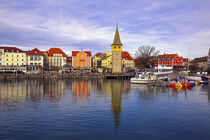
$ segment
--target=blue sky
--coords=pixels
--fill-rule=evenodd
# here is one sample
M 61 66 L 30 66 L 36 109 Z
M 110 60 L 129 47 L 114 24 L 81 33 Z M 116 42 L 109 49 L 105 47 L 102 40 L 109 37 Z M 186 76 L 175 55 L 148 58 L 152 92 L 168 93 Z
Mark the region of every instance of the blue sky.
M 129 51 L 134 57 L 135 51 L 139 46 L 146 45 L 151 45 L 156 47 L 163 53 L 177 53 L 185 57 L 189 56 L 192 58 L 207 55 L 210 44 L 210 1 L 206 0 L 122 0 L 38 0 L 0 0 L 0 46 L 18 46 L 25 51 L 36 47 L 42 50 L 46 50 L 52 47 L 60 47 L 70 56 L 72 50 L 89 50 L 94 53 L 99 52 L 110 51 L 114 36 L 117 18 L 118 21 L 121 40 L 124 46 L 123 51 Z

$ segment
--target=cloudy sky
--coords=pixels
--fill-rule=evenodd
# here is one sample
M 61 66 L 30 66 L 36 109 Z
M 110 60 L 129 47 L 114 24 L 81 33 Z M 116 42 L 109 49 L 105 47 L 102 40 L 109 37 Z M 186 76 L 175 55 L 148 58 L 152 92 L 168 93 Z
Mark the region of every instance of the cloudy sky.
M 177 53 L 183 56 L 189 56 L 192 58 L 207 55 L 210 44 L 210 0 L 123 0 L 33 0 L 33 2 L 30 0 L 0 0 L 0 46 L 18 46 L 25 51 L 36 47 L 45 50 L 51 47 L 60 47 L 70 56 L 72 50 L 91 50 L 93 53 L 98 52 L 110 51 L 114 36 L 117 19 L 118 21 L 121 40 L 124 46 L 123 51 L 129 51 L 133 56 L 137 47 L 144 45 L 151 45 L 156 47 L 163 53 Z

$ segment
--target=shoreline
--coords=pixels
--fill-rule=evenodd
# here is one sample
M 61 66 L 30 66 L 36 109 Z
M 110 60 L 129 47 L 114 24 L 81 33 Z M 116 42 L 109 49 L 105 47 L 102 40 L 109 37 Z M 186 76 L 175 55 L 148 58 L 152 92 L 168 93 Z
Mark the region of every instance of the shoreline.
M 30 80 L 31 79 L 53 79 L 51 80 L 56 79 L 119 79 L 117 80 L 129 79 L 135 75 L 130 74 L 122 75 L 93 75 L 89 74 L 91 75 L 79 75 L 63 74 L 47 74 L 41 75 L 25 74 L 9 74 L 7 75 L 0 75 L 0 79 L 1 81 L 4 80 L 11 80 L 15 79 L 19 80 L 24 79 Z

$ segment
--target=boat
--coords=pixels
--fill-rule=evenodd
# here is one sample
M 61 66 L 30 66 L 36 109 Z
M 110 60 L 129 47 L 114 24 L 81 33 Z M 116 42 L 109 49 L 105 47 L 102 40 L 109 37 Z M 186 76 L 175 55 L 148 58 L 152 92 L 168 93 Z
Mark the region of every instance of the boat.
M 148 69 L 142 72 L 137 72 L 136 76 L 133 78 L 131 78 L 131 83 L 136 84 L 147 84 L 155 81 L 162 80 L 168 80 L 169 77 L 173 72 L 171 67 L 157 67 L 159 68 L 152 69 Z

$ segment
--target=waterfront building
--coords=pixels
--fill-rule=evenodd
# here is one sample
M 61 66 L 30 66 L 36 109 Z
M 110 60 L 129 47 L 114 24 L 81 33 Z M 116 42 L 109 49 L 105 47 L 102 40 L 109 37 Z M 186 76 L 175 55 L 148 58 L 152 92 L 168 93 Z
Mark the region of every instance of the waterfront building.
M 39 50 L 39 49 L 36 48 L 28 52 L 27 53 L 27 70 L 30 72 L 40 72 L 44 65 L 44 53 Z
M 70 67 L 72 67 L 72 57 L 67 57 L 66 61 L 66 65 Z
M 209 50 L 207 58 L 208 70 L 209 73 L 210 71 L 210 47 Z
M 18 48 L 14 47 L 0 47 L 0 71 L 13 71 L 11 72 L 21 71 L 26 72 L 26 52 L 25 52 L 22 50 Z
M 181 56 L 180 58 L 178 54 L 164 54 L 162 55 L 158 55 L 158 56 L 155 63 L 155 67 L 157 67 L 158 65 L 167 66 L 165 67 L 179 68 L 183 68 L 184 66 L 184 64 L 182 59 Z
M 100 56 L 104 53 L 97 53 L 93 56 L 92 61 L 92 65 L 93 69 L 97 69 L 98 67 L 98 63 L 96 62 L 100 61 L 99 55 Z
M 66 65 L 64 67 L 63 72 L 71 72 L 72 70 L 72 57 L 67 57 L 66 60 Z
M 74 71 L 82 70 L 86 71 L 90 71 L 91 69 L 91 52 L 89 51 L 72 51 L 72 66 Z
M 192 63 L 196 64 L 196 67 L 197 71 L 202 72 L 207 72 L 208 70 L 208 61 L 207 63 L 208 58 L 206 55 L 205 57 L 195 58 L 195 59 L 191 61 L 191 65 Z
M 113 44 L 112 45 L 112 73 L 117 74 L 121 74 L 122 72 L 122 50 L 123 44 L 121 42 L 119 33 L 118 28 L 118 27 L 117 25 L 116 30 Z
M 179 57 L 181 58 L 183 62 L 183 65 L 186 69 L 189 65 L 189 59 L 187 58 Z
M 44 61 L 43 59 L 44 63 L 44 68 L 48 68 L 49 64 L 49 60 L 48 51 L 42 51 L 43 55 L 44 53 L 43 57 Z
M 63 67 L 66 63 L 66 54 L 59 48 L 50 48 L 48 51 L 49 62 L 49 66 L 52 67 Z
M 112 55 L 111 57 L 110 52 L 107 51 L 103 57 L 101 59 L 101 66 L 106 69 L 111 69 L 112 67 Z
M 126 52 L 122 52 L 122 65 L 124 69 L 129 68 L 135 68 L 135 64 L 133 59 L 129 53 L 125 51 Z

